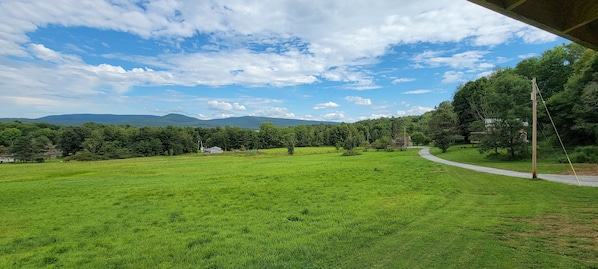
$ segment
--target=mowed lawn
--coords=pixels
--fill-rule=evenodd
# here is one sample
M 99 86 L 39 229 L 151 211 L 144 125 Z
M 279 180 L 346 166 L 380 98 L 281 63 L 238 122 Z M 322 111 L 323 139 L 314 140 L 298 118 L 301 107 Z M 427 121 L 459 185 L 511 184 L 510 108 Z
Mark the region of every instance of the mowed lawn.
M 401 152 L 366 152 L 358 156 L 344 157 L 332 148 L 297 148 L 295 156 L 288 156 L 283 149 L 244 154 L 193 155 L 90 162 L 55 162 L 39 164 L 0 164 L 0 268 L 394 268 L 598 268 L 598 188 L 582 187 L 478 173 L 434 163 L 418 157 L 417 149 Z

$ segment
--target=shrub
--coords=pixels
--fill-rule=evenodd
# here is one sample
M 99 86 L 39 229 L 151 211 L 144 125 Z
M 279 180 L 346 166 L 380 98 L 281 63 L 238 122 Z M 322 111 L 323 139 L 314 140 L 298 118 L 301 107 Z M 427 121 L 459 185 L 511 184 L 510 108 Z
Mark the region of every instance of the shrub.
M 74 155 L 65 158 L 66 161 L 72 160 L 83 161 L 87 161 L 104 160 L 108 159 L 107 157 L 95 154 L 90 152 L 86 150 L 82 151 L 79 151 Z
M 342 155 L 343 156 L 354 156 L 361 155 L 361 153 L 360 153 L 354 149 L 350 150 L 346 150 Z
M 598 163 L 598 146 L 584 146 L 580 147 L 576 147 L 573 152 L 570 156 L 571 161 L 577 163 Z

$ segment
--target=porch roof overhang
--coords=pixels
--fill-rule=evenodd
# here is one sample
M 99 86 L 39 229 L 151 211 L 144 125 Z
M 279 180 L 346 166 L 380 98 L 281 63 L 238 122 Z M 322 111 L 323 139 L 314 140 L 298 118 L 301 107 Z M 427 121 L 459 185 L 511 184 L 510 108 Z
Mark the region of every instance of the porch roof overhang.
M 560 36 L 583 45 L 588 48 L 598 51 L 598 0 L 467 0 L 469 1 L 515 19 L 534 26 Z

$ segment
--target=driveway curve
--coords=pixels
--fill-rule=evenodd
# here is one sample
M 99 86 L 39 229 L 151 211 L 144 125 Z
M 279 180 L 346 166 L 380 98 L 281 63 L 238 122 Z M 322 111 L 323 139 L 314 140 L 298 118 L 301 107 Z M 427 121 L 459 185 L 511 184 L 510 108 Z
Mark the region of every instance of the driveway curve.
M 455 162 L 442 159 L 431 154 L 429 147 L 417 147 L 420 148 L 419 155 L 424 158 L 431 161 L 448 165 L 459 167 L 476 171 L 507 176 L 514 177 L 531 179 L 533 174 L 507 170 L 473 165 Z M 598 187 L 598 176 L 578 176 L 580 182 L 572 175 L 539 174 L 537 175 L 538 178 L 550 181 L 568 184 L 585 186 Z

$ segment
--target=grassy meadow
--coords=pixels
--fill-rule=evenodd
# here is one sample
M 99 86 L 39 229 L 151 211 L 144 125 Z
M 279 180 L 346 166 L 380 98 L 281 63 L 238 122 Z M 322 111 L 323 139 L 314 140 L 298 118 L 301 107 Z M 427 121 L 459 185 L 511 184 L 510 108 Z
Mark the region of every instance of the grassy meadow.
M 332 148 L 296 148 L 296 154 L 289 157 L 284 149 L 268 150 L 257 153 L 229 153 L 218 155 L 190 155 L 90 162 L 54 162 L 38 164 L 0 164 L 0 268 L 429 268 L 598 268 L 598 188 L 576 186 L 478 173 L 434 163 L 418 157 L 416 148 L 401 152 L 366 152 L 358 156 L 344 157 Z

